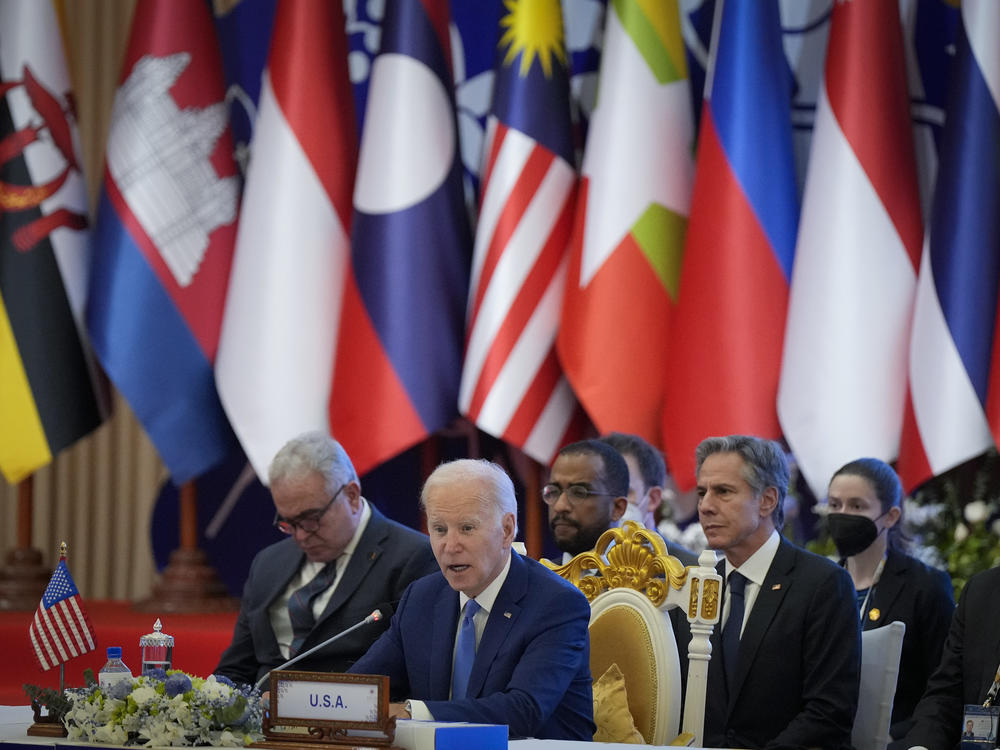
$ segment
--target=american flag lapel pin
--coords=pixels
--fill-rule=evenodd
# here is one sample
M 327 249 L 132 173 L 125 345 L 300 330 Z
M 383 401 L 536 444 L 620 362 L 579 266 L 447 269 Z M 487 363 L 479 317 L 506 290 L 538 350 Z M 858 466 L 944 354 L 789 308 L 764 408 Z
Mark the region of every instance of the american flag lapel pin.
M 771 590 L 773 591 L 777 591 L 781 589 L 781 583 L 777 583 L 772 585 Z
M 505 611 L 504 613 L 504 617 L 508 619 L 509 619 L 512 617 L 512 613 L 508 611 Z

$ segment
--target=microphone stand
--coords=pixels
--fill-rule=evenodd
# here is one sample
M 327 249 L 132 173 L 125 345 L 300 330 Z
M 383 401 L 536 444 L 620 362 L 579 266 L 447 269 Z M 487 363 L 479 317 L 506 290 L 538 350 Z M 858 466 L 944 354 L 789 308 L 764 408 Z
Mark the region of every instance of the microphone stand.
M 340 638 L 367 624 L 379 621 L 383 618 L 381 610 L 375 610 L 363 620 L 348 628 L 336 634 L 328 639 L 304 652 L 295 656 L 278 667 L 273 670 L 268 670 L 257 682 L 254 686 L 254 690 L 259 690 L 261 685 L 265 682 L 270 675 L 272 671 L 283 670 L 306 657 L 325 647 Z

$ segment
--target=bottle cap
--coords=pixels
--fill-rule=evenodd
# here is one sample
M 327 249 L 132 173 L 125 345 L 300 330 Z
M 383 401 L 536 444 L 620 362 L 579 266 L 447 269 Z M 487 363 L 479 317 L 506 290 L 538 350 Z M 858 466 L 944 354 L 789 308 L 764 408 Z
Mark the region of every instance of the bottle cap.
M 107 657 L 110 659 L 120 659 L 122 655 L 122 647 L 107 647 Z

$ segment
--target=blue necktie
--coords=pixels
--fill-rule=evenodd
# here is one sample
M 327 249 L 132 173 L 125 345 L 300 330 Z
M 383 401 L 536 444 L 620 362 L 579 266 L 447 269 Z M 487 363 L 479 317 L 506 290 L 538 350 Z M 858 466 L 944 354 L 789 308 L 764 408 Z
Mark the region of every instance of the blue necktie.
M 336 560 L 327 563 L 313 579 L 293 593 L 288 602 L 288 610 L 293 630 L 293 639 L 289 649 L 289 657 L 295 656 L 315 625 L 315 619 L 313 613 L 313 603 L 317 596 L 328 589 L 336 577 Z
M 476 654 L 476 634 L 474 616 L 482 607 L 473 599 L 469 599 L 465 605 L 463 618 L 460 626 L 454 660 L 452 680 L 452 700 L 466 698 L 468 684 Z
M 735 571 L 729 575 L 727 583 L 730 593 L 730 608 L 728 618 L 722 632 L 722 651 L 727 687 L 731 688 L 734 682 L 737 665 L 741 631 L 745 610 L 745 588 L 747 580 L 743 575 Z

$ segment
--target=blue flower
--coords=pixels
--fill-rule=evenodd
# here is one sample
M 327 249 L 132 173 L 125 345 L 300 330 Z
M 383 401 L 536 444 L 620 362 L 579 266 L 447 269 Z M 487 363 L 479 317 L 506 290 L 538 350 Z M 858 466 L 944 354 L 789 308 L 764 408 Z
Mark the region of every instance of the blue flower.
M 124 700 L 131 692 L 133 688 L 132 679 L 122 679 L 114 682 L 102 690 L 108 697 L 117 700 Z
M 229 678 L 223 675 L 219 674 L 214 675 L 216 682 L 226 685 L 232 688 L 236 687 L 233 681 Z
M 172 698 L 176 696 L 187 692 L 192 689 L 192 684 L 190 678 L 184 673 L 177 672 L 166 678 L 165 687 L 166 695 Z
M 164 681 L 168 678 L 165 670 L 161 668 L 151 668 L 146 670 L 142 673 L 143 676 L 161 681 Z

